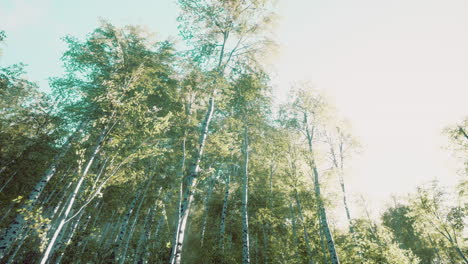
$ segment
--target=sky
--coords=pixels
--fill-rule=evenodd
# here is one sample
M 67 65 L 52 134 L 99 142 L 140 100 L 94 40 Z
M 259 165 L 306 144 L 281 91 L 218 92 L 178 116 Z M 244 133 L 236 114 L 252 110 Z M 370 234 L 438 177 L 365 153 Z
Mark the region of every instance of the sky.
M 435 179 L 447 185 L 454 185 L 460 177 L 456 173 L 457 164 L 448 151 L 442 148 L 447 144 L 446 136 L 441 133 L 446 126 L 459 122 L 468 114 L 468 6 L 467 0 L 356 0 L 352 1 L 326 0 L 278 0 L 279 21 L 275 33 L 281 51 L 272 61 L 274 93 L 280 102 L 293 82 L 309 81 L 318 89 L 327 94 L 342 116 L 349 120 L 356 135 L 363 146 L 363 151 L 348 164 L 349 169 L 346 180 L 352 201 L 357 201 L 362 194 L 371 208 L 378 208 L 393 195 L 404 195 L 415 190 L 416 186 Z M 173 0 L 86 0 L 74 1 L 52 0 L 1 0 L 0 5 L 0 27 L 6 31 L 8 36 L 0 62 L 4 66 L 19 62 L 27 63 L 28 78 L 37 82 L 47 91 L 47 78 L 62 74 L 60 58 L 66 47 L 60 39 L 68 34 L 82 38 L 99 25 L 98 18 L 104 18 L 117 25 L 136 24 L 145 25 L 161 39 L 177 36 L 177 7 Z

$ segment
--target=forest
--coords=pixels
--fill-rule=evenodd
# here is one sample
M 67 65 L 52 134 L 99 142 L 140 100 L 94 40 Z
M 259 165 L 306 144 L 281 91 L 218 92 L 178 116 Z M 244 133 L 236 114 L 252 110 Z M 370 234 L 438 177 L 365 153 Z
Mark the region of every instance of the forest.
M 0 263 L 227 263 L 348 264 L 363 263 L 402 264 L 468 264 L 468 125 L 468 118 L 447 126 L 442 133 L 451 141 L 450 150 L 459 160 L 460 181 L 455 190 L 446 188 L 436 181 L 418 187 L 405 198 L 392 203 L 378 219 L 353 212 L 347 189 L 347 167 L 362 147 L 347 124 L 320 90 L 300 81 L 293 87 L 285 103 L 277 104 L 273 101 L 271 77 L 265 67 L 268 62 L 265 58 L 276 48 L 268 33 L 275 17 L 269 0 L 178 0 L 180 12 L 178 19 L 180 35 L 186 48 L 180 49 L 170 40 L 156 39 L 141 26 L 117 27 L 106 21 L 82 39 L 69 35 L 64 38 L 67 48 L 61 59 L 65 75 L 50 77 L 51 92 L 43 92 L 35 82 L 26 78 L 25 66 L 22 62 L 0 67 Z M 332 219 L 336 210 L 344 210 L 346 224 L 341 226 Z M 0 31 L 0 42 L 8 41 L 8 31 Z M 330 194 L 330 190 L 339 193 L 338 199 Z

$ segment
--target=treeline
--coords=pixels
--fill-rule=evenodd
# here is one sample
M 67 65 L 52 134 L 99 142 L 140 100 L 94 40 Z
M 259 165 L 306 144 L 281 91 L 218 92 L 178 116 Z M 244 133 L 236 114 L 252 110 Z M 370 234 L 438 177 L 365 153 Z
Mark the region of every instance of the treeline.
M 378 222 L 367 215 L 358 219 L 350 210 L 345 178 L 348 161 L 360 146 L 343 121 L 319 92 L 304 84 L 293 86 L 288 102 L 279 106 L 273 106 L 269 76 L 261 65 L 272 49 L 268 28 L 274 17 L 270 3 L 264 0 L 202 1 L 180 0 L 180 34 L 186 42 L 188 50 L 178 51 L 170 41 L 155 41 L 141 27 L 131 26 L 119 28 L 105 22 L 82 40 L 69 36 L 65 38 L 68 48 L 62 58 L 65 75 L 50 79 L 51 93 L 41 93 L 36 84 L 24 78 L 24 64 L 0 68 L 0 263 L 379 263 L 467 263 L 468 247 L 465 227 L 468 213 L 467 181 L 461 182 L 458 193 L 448 193 L 435 183 L 418 189 L 407 199 L 389 207 Z M 453 141 L 454 150 L 466 161 L 468 120 L 445 131 Z M 346 211 L 347 229 L 337 228 L 329 218 L 342 208 Z M 338 202 L 328 196 L 331 190 L 340 195 Z M 1 32 L 0 41 L 7 35 Z

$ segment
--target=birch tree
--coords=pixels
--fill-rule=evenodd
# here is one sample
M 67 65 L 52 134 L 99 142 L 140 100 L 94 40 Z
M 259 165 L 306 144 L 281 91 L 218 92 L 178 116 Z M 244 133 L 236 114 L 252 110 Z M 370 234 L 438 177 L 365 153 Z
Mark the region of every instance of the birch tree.
M 258 35 L 267 21 L 269 12 L 263 1 L 242 1 L 220 2 L 207 0 L 203 1 L 180 0 L 179 5 L 182 11 L 180 18 L 181 24 L 181 36 L 194 48 L 191 53 L 197 62 L 201 63 L 206 70 L 212 74 L 213 82 L 206 87 L 208 99 L 205 116 L 201 124 L 200 134 L 186 178 L 185 189 L 176 226 L 175 239 L 172 250 L 171 263 L 180 263 L 191 204 L 193 200 L 193 189 L 197 182 L 200 169 L 200 163 L 203 157 L 204 149 L 215 107 L 215 103 L 218 92 L 222 91 L 219 87 L 226 74 L 228 74 L 233 61 L 238 60 L 250 53 L 263 48 L 266 40 Z
M 314 189 L 315 197 L 318 203 L 318 208 L 320 221 L 326 241 L 328 252 L 331 258 L 331 262 L 335 264 L 339 263 L 339 259 L 337 253 L 334 240 L 329 225 L 326 210 L 323 201 L 317 162 L 315 157 L 316 153 L 314 141 L 319 132 L 321 121 L 323 122 L 323 116 L 327 110 L 324 98 L 319 95 L 314 95 L 312 90 L 306 86 L 298 89 L 294 91 L 292 107 L 293 115 L 298 128 L 305 136 L 305 140 L 308 148 L 305 156 L 311 172 L 314 185 Z

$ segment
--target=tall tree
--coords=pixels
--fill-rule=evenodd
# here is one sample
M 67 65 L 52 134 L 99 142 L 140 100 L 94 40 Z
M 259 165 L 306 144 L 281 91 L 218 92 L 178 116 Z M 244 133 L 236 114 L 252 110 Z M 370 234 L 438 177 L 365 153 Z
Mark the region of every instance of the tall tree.
M 258 37 L 258 33 L 264 28 L 265 22 L 269 14 L 265 2 L 253 0 L 247 1 L 215 1 L 207 0 L 201 1 L 179 0 L 179 5 L 183 14 L 178 18 L 181 23 L 181 35 L 193 48 L 192 52 L 195 61 L 203 65 L 202 68 L 207 70 L 212 78 L 212 82 L 206 87 L 208 99 L 205 116 L 202 122 L 198 141 L 194 150 L 185 185 L 185 189 L 176 226 L 175 235 L 171 258 L 172 264 L 181 262 L 182 253 L 188 219 L 193 198 L 193 189 L 197 182 L 200 169 L 200 163 L 202 159 L 211 121 L 214 113 L 217 94 L 222 91 L 221 85 L 233 62 L 241 59 L 257 49 L 262 48 L 265 41 Z

